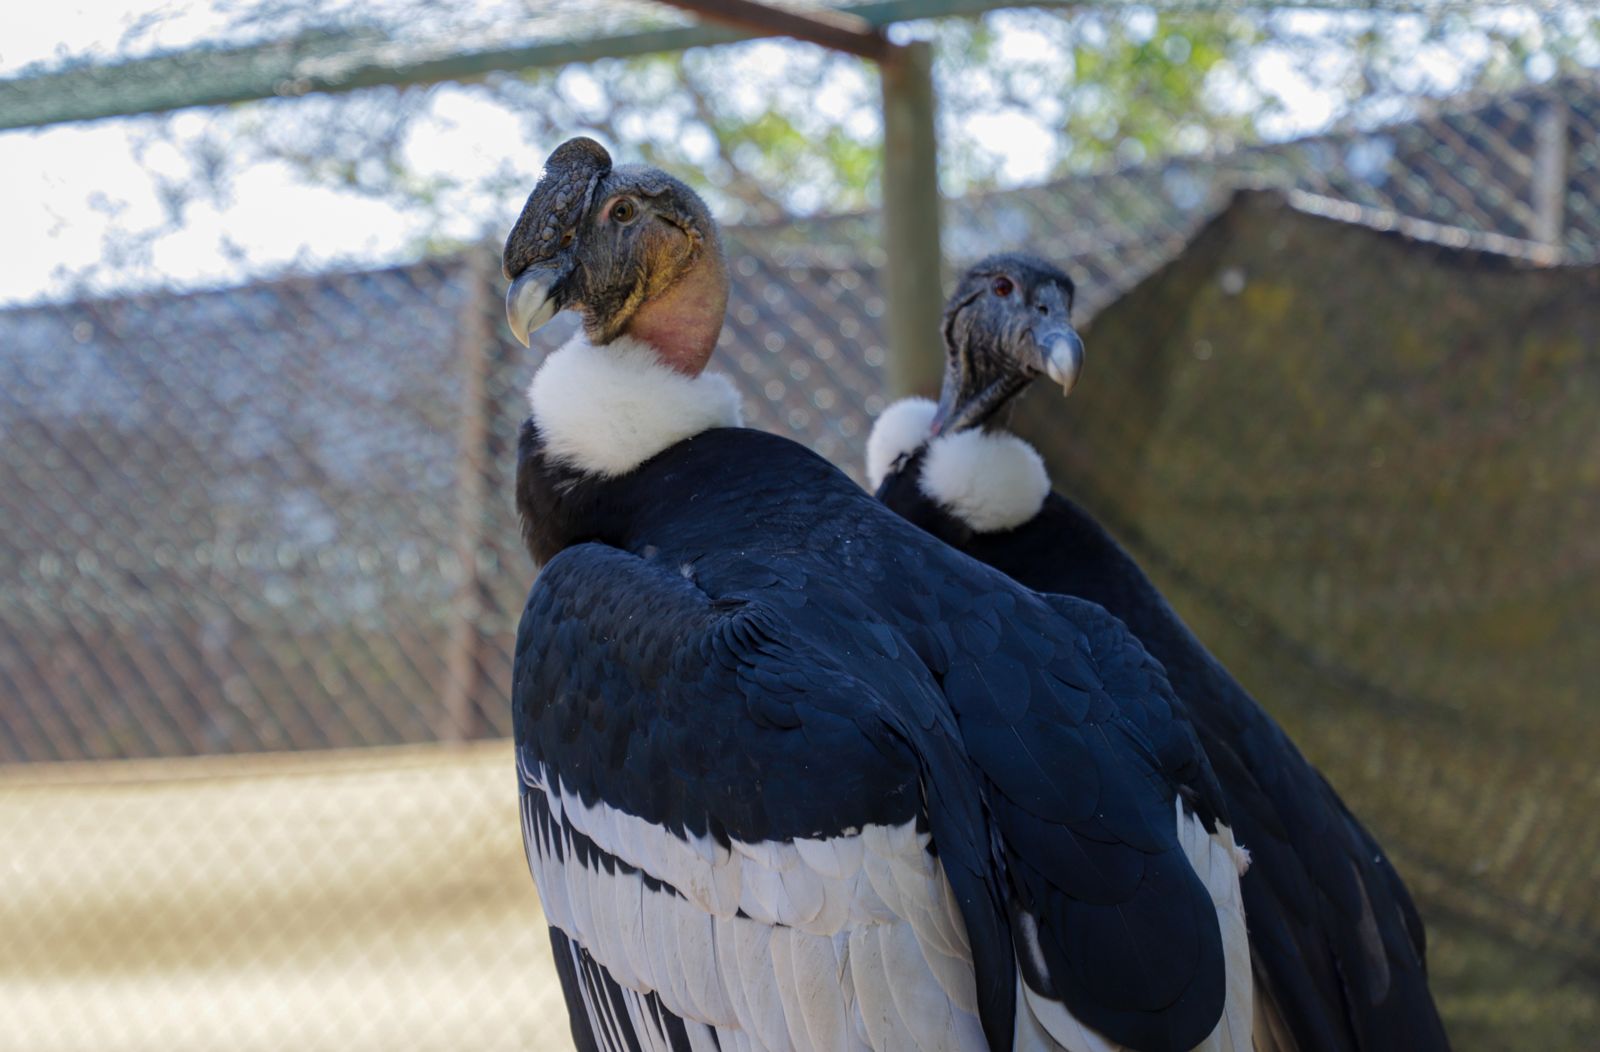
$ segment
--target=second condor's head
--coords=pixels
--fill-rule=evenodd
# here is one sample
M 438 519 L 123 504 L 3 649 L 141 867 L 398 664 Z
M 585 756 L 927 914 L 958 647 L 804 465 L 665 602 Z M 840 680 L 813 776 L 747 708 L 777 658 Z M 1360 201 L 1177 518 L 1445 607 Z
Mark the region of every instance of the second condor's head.
M 1085 346 L 1070 322 L 1076 286 L 1061 269 L 1036 257 L 1010 253 L 987 257 L 966 271 L 946 305 L 941 326 L 947 359 L 939 405 L 933 423 L 934 435 L 984 426 L 1036 377 L 1046 373 L 1069 394 L 1082 367 Z
M 609 153 L 595 140 L 579 137 L 565 142 L 549 156 L 543 173 L 505 243 L 502 263 L 508 281 L 507 312 L 512 333 L 526 345 L 531 334 L 565 308 L 580 312 L 588 342 L 598 347 L 626 335 L 653 346 L 665 364 L 694 376 L 705 366 L 720 332 L 728 295 L 728 281 L 716 225 L 703 201 L 690 187 L 656 168 L 630 165 L 614 167 Z
M 1037 376 L 1048 375 L 1070 394 L 1081 370 L 1085 347 L 1070 323 L 1076 287 L 1062 270 L 1041 259 L 1018 253 L 988 256 L 963 274 L 942 315 L 946 362 L 939 404 L 918 398 L 902 399 L 879 415 L 866 445 L 869 486 L 898 513 L 928 527 L 924 505 L 938 505 L 972 531 L 993 532 L 1021 525 L 1037 514 L 1049 489 L 1049 477 L 1036 450 L 1000 427 L 1006 408 Z

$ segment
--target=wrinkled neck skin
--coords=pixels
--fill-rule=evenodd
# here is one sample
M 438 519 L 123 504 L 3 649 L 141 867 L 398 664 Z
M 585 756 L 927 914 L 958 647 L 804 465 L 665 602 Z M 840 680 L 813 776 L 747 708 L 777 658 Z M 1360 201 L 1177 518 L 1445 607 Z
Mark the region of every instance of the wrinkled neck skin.
M 662 364 L 691 377 L 704 370 L 714 349 L 723 324 L 728 298 L 728 279 L 721 251 L 714 248 L 703 252 L 687 272 L 667 290 L 643 303 L 636 311 L 622 332 L 655 348 Z
M 995 361 L 995 355 L 974 353 L 969 344 L 951 345 L 947 353 L 947 365 L 934 425 L 941 435 L 977 428 L 1003 427 L 1013 401 L 1033 378 Z

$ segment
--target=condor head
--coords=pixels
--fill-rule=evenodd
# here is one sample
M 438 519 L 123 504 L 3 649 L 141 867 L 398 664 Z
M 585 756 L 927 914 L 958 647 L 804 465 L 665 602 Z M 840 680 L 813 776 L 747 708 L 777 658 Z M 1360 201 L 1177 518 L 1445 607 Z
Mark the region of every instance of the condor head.
M 506 307 L 511 331 L 526 346 L 532 333 L 565 308 L 580 312 L 589 344 L 600 347 L 625 334 L 654 346 L 667 364 L 693 374 L 703 367 L 719 334 L 727 301 L 728 281 L 716 225 L 703 201 L 688 185 L 658 169 L 644 166 L 613 166 L 609 153 L 595 140 L 579 137 L 562 144 L 548 157 L 543 174 L 504 244 L 503 271 L 510 283 Z

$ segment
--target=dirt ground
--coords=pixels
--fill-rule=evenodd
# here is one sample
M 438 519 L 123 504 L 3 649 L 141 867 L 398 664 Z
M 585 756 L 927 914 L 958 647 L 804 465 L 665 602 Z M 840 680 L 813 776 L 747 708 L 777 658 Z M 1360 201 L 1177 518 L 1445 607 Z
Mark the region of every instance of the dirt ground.
M 391 1051 L 564 1050 L 571 1045 L 535 894 L 522 860 L 509 744 L 493 744 L 184 761 L 0 768 L 0 868 L 6 883 L 0 902 L 0 1048 L 39 1052 Z M 1420 872 L 1415 883 L 1431 928 L 1434 985 L 1459 1050 L 1578 1049 L 1600 1023 L 1600 981 L 1497 937 L 1448 907 L 1449 896 Z
M 31 1052 L 277 1050 L 538 1050 L 570 1048 L 564 1010 L 532 884 L 522 858 L 509 744 L 484 746 L 0 770 L 0 843 L 5 844 L 5 894 L 0 897 L 0 1046 Z

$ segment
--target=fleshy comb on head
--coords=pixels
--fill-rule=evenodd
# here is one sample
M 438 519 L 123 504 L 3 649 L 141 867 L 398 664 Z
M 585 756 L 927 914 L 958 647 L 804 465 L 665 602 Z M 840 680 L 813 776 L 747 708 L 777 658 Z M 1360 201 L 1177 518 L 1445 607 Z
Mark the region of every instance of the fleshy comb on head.
M 503 253 L 503 273 L 509 281 L 535 263 L 555 255 L 569 239 L 571 232 L 588 210 L 597 185 L 613 168 L 611 156 L 601 144 L 587 137 L 576 137 L 558 146 L 547 159 L 542 176 L 532 192 L 506 241 Z

